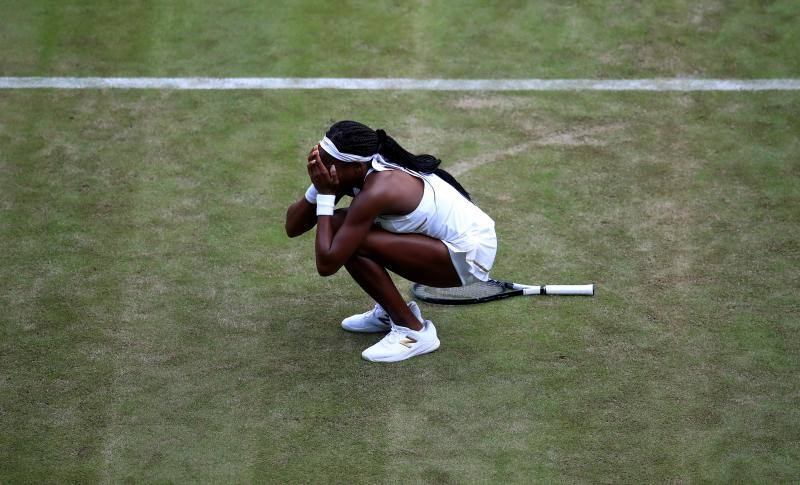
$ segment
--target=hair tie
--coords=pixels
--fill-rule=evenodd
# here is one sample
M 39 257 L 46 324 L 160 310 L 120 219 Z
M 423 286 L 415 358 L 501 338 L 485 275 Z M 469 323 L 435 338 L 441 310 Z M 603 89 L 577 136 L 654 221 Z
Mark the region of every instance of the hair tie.
M 381 148 L 383 147 L 387 138 L 387 136 L 384 130 L 380 129 L 379 129 L 375 131 L 378 141 L 377 150 L 376 148 L 376 153 L 379 153 Z

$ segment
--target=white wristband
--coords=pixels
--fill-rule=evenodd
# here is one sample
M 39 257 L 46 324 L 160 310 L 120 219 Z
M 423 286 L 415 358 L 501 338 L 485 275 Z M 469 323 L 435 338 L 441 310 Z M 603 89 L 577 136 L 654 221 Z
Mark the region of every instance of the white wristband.
M 333 215 L 336 198 L 335 194 L 318 194 L 316 197 L 316 205 L 317 203 L 316 214 L 318 216 L 323 216 L 321 215 L 329 216 Z
M 314 204 L 316 203 L 316 198 L 318 193 L 317 190 L 313 184 L 311 184 L 308 188 L 305 194 L 306 199 L 309 203 Z

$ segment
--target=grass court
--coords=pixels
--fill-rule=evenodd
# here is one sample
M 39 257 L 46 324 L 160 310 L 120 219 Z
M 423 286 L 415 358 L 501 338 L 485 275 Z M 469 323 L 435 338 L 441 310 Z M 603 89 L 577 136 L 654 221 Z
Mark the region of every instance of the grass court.
M 299 90 L 228 91 L 0 89 L 0 482 L 540 482 L 544 483 L 793 482 L 800 479 L 800 339 L 800 92 L 460 92 Z M 800 9 L 795 2 L 652 1 L 186 2 L 0 1 L 0 76 L 245 76 L 468 78 L 800 78 Z M 493 275 L 525 283 L 597 283 L 594 298 L 518 298 L 465 308 L 420 305 L 439 330 L 441 350 L 399 364 L 365 363 L 359 353 L 380 337 L 344 333 L 338 322 L 373 305 L 344 271 L 327 279 L 315 275 L 312 232 L 292 241 L 283 233 L 284 211 L 308 186 L 304 156 L 332 122 L 351 118 L 385 130 L 410 151 L 437 154 L 497 224 L 499 249 Z

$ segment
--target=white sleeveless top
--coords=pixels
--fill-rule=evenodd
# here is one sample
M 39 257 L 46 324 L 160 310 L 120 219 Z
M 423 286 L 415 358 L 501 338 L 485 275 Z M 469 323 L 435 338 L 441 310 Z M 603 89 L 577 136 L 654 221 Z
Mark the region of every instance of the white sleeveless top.
M 415 210 L 405 215 L 384 215 L 376 218 L 376 222 L 385 230 L 396 233 L 417 233 L 441 240 L 448 248 L 455 267 L 465 285 L 479 280 L 486 282 L 495 257 L 497 246 L 494 221 L 480 209 L 459 193 L 455 188 L 435 174 L 422 174 L 391 163 L 381 163 L 374 161 L 366 176 L 375 171 L 400 170 L 421 179 L 424 187 L 423 197 Z

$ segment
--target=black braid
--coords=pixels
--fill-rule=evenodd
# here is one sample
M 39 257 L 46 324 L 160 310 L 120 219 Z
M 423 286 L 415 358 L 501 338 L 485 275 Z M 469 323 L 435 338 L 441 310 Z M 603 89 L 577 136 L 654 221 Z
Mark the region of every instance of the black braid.
M 363 124 L 353 121 L 339 121 L 331 126 L 326 135 L 341 152 L 362 156 L 368 156 L 379 153 L 391 162 L 418 172 L 426 174 L 435 174 L 451 185 L 466 198 L 471 201 L 470 195 L 453 176 L 438 167 L 442 161 L 429 154 L 415 155 L 407 151 L 392 138 L 382 130 L 375 131 Z

